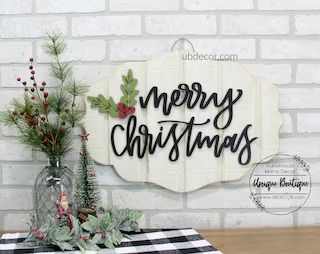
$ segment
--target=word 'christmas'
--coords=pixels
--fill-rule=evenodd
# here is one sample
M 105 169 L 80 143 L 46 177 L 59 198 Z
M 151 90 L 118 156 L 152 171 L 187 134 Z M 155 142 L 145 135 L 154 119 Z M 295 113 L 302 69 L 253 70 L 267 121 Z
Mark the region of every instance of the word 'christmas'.
M 148 128 L 144 123 L 137 128 L 137 121 L 136 116 L 131 116 L 128 121 L 127 127 L 125 128 L 120 124 L 115 125 L 112 129 L 111 136 L 111 144 L 114 152 L 117 156 L 121 156 L 127 153 L 131 156 L 134 156 L 135 152 L 139 158 L 143 158 L 147 151 L 150 154 L 154 154 L 158 148 L 164 148 L 171 142 L 171 148 L 169 154 L 170 161 L 175 161 L 179 159 L 180 151 L 180 144 L 186 136 L 186 145 L 185 152 L 186 156 L 190 157 L 196 148 L 202 149 L 205 145 L 209 148 L 213 148 L 213 155 L 219 158 L 225 148 L 230 148 L 230 151 L 234 153 L 240 149 L 238 157 L 238 161 L 241 165 L 245 165 L 249 163 L 251 159 L 251 143 L 257 138 L 249 138 L 248 131 L 252 125 L 247 125 L 240 134 L 235 134 L 231 136 L 226 136 L 222 139 L 218 134 L 213 136 L 207 136 L 200 131 L 197 133 L 195 138 L 192 138 L 193 130 L 195 126 L 205 125 L 210 123 L 210 119 L 202 123 L 195 123 L 193 116 L 189 122 L 175 121 L 161 121 L 157 123 L 172 123 L 172 125 L 166 134 L 163 133 L 163 125 L 159 129 L 159 133 L 155 136 L 149 132 Z M 116 133 L 117 129 L 126 134 L 126 143 L 125 147 L 118 148 L 115 141 L 119 139 L 116 138 Z M 178 124 L 182 124 L 186 125 L 181 132 L 177 130 Z

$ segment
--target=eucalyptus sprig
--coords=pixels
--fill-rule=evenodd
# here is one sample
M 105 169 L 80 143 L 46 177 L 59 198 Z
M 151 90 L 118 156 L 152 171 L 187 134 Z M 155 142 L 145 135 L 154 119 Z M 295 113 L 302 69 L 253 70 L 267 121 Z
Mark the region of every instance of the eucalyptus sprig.
M 31 228 L 29 234 L 24 242 L 24 244 L 35 246 L 58 246 L 62 251 L 67 250 L 73 250 L 77 248 L 81 249 L 81 253 L 86 253 L 86 250 L 99 250 L 100 247 L 113 248 L 121 244 L 123 238 L 130 238 L 125 232 L 137 232 L 139 228 L 137 220 L 142 216 L 142 211 L 135 211 L 128 209 L 120 209 L 114 206 L 111 206 L 105 209 L 101 208 L 99 209 L 100 213 L 97 217 L 90 215 L 88 216 L 87 221 L 81 224 L 78 219 L 71 215 L 69 215 L 71 220 L 71 228 L 64 225 L 62 226 L 52 218 L 44 225 L 38 229 L 36 228 Z
M 85 113 L 83 102 L 78 102 L 78 98 L 84 95 L 87 89 L 81 82 L 75 80 L 73 76 L 72 66 L 67 62 L 61 60 L 63 55 L 67 49 L 67 45 L 60 33 L 50 33 L 47 39 L 43 46 L 44 51 L 51 57 L 53 61 L 49 66 L 50 73 L 56 80 L 56 84 L 50 84 L 52 88 L 47 88 L 47 81 L 38 82 L 33 58 L 29 58 L 30 81 L 24 80 L 18 76 L 17 80 L 24 89 L 24 96 L 20 99 L 13 99 L 5 111 L 0 113 L 0 121 L 9 127 L 14 127 L 18 130 L 21 143 L 28 145 L 35 149 L 43 152 L 49 156 L 56 156 L 63 155 L 71 149 L 72 139 L 72 128 L 82 125 L 82 121 Z

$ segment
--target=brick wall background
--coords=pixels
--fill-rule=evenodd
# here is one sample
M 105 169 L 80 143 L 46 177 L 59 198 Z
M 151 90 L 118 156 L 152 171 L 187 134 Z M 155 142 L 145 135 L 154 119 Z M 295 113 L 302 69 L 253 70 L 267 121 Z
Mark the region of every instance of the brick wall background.
M 48 60 L 41 50 L 41 45 L 46 31 L 58 28 L 67 38 L 71 50 L 65 58 L 74 62 L 77 77 L 90 85 L 99 79 L 106 78 L 112 73 L 112 67 L 106 69 L 105 65 L 113 65 L 129 60 L 145 60 L 169 51 L 176 38 L 188 37 L 199 52 L 238 54 L 240 61 L 246 64 L 253 73 L 269 78 L 279 86 L 281 95 L 279 106 L 284 118 L 284 124 L 281 130 L 281 152 L 301 155 L 310 163 L 313 185 L 311 196 L 305 207 L 294 213 L 286 216 L 276 216 L 258 212 L 255 206 L 248 198 L 249 192 L 246 179 L 237 182 L 216 184 L 188 194 L 176 194 L 153 185 L 128 183 L 117 176 L 110 167 L 96 166 L 101 187 L 104 204 L 113 203 L 128 207 L 145 210 L 145 215 L 142 220 L 142 226 L 157 227 L 233 228 L 238 227 L 320 225 L 320 40 L 320 1 L 315 0 L 134 0 L 0 0 L 0 106 L 7 104 L 12 97 L 21 95 L 22 91 L 16 83 L 16 76 L 28 75 L 27 62 L 31 55 L 36 59 L 39 76 L 51 83 L 47 76 L 47 66 Z M 32 185 L 39 169 L 46 164 L 45 157 L 22 146 L 16 140 L 16 131 L 1 126 L 0 146 L 0 229 L 21 229 L 26 228 L 25 222 L 32 207 Z M 65 158 L 71 167 L 77 157 L 77 153 L 73 152 Z

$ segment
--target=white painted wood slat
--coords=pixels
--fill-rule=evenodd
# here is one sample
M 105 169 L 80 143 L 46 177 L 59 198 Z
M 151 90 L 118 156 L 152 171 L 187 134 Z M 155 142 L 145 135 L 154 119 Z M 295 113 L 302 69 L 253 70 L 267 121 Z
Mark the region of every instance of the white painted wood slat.
M 158 86 L 160 92 L 166 92 L 170 95 L 173 90 L 181 83 L 187 83 L 190 87 L 193 82 L 199 82 L 207 95 L 217 91 L 220 101 L 229 88 L 243 90 L 243 95 L 233 108 L 234 112 L 233 120 L 228 128 L 224 130 L 218 130 L 212 127 L 212 120 L 220 110 L 212 105 L 203 110 L 196 106 L 193 110 L 182 107 L 173 108 L 169 116 L 162 115 L 162 108 L 155 109 L 152 103 L 145 109 L 141 109 L 139 103 L 136 106 L 136 113 L 138 124 L 147 124 L 149 131 L 155 137 L 159 132 L 159 127 L 163 126 L 164 137 L 172 124 L 158 124 L 159 120 L 168 120 L 189 121 L 194 115 L 196 123 L 204 122 L 207 118 L 211 119 L 210 124 L 203 126 L 195 126 L 191 136 L 193 140 L 199 130 L 209 136 L 219 135 L 222 141 L 224 137 L 239 134 L 248 123 L 253 124 L 249 131 L 249 137 L 259 137 L 252 145 L 252 159 L 248 165 L 243 166 L 238 163 L 238 156 L 240 149 L 236 153 L 232 153 L 229 149 L 225 149 L 222 155 L 217 159 L 213 154 L 213 148 L 196 149 L 190 158 L 185 156 L 186 136 L 179 144 L 180 155 L 179 160 L 172 162 L 167 158 L 172 142 L 162 149 L 158 148 L 155 154 L 147 154 L 141 160 L 135 156 L 131 157 L 126 154 L 120 157 L 113 153 L 110 142 L 110 134 L 112 126 L 119 123 L 126 127 L 127 119 L 123 120 L 110 118 L 87 105 L 86 126 L 87 130 L 90 134 L 89 148 L 94 160 L 101 164 L 112 165 L 120 176 L 129 181 L 154 183 L 176 192 L 189 192 L 215 182 L 236 180 L 245 175 L 253 164 L 270 155 L 277 153 L 279 144 L 279 137 L 278 133 L 281 122 L 281 118 L 278 108 L 278 88 L 266 80 L 251 76 L 243 65 L 233 62 L 201 61 L 182 61 L 182 52 L 174 52 L 154 60 L 143 62 L 129 62 L 122 65 L 117 68 L 112 79 L 100 82 L 91 87 L 89 94 L 96 96 L 100 94 L 113 97 L 116 102 L 120 100 L 121 94 L 120 86 L 122 82 L 121 77 L 127 74 L 128 69 L 132 69 L 134 77 L 138 79 L 139 96 L 145 96 L 153 86 Z M 125 147 L 125 132 L 117 132 L 116 139 L 117 146 Z M 183 131 L 185 124 L 179 124 L 178 133 Z M 227 119 L 226 113 L 219 123 L 223 124 Z

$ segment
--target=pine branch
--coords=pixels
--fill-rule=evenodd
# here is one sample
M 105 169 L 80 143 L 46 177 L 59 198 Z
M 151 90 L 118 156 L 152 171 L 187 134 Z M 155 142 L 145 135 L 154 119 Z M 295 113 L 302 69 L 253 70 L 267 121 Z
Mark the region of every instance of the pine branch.
M 80 109 L 79 106 L 76 110 L 75 107 L 76 99 L 77 97 L 85 95 L 85 94 L 88 90 L 87 86 L 82 85 L 81 83 L 74 80 L 73 80 L 69 82 L 71 83 L 66 84 L 64 88 L 64 90 L 68 92 L 72 97 L 72 105 L 71 114 L 69 118 L 66 118 L 66 122 L 67 120 L 74 128 L 79 121 L 81 119 L 84 117 L 85 111 Z
M 72 68 L 68 62 L 63 63 L 61 62 L 60 57 L 66 51 L 67 47 L 66 43 L 62 37 L 61 33 L 53 32 L 52 33 L 48 33 L 48 40 L 43 46 L 44 51 L 54 59 L 55 59 L 55 63 L 51 63 L 50 65 L 50 69 L 52 76 L 60 80 L 60 86 L 62 86 L 67 79 L 72 75 Z
M 45 153 L 49 156 L 56 155 L 63 155 L 71 149 L 72 137 L 72 128 L 76 126 L 81 126 L 84 115 L 84 108 L 81 101 L 76 105 L 78 96 L 83 96 L 86 90 L 84 85 L 79 82 L 74 80 L 72 72 L 72 66 L 67 62 L 61 62 L 60 58 L 67 48 L 66 44 L 60 33 L 53 33 L 48 35 L 48 39 L 44 46 L 44 51 L 53 58 L 54 63 L 50 64 L 51 75 L 55 77 L 60 85 L 58 87 L 49 92 L 45 90 L 46 82 L 39 84 L 36 82 L 35 71 L 32 58 L 30 58 L 29 66 L 31 77 L 31 84 L 21 80 L 21 77 L 17 78 L 25 92 L 22 100 L 13 99 L 8 109 L 0 113 L 0 121 L 9 126 L 17 128 L 20 133 L 19 139 L 22 143 L 30 146 L 37 150 Z

